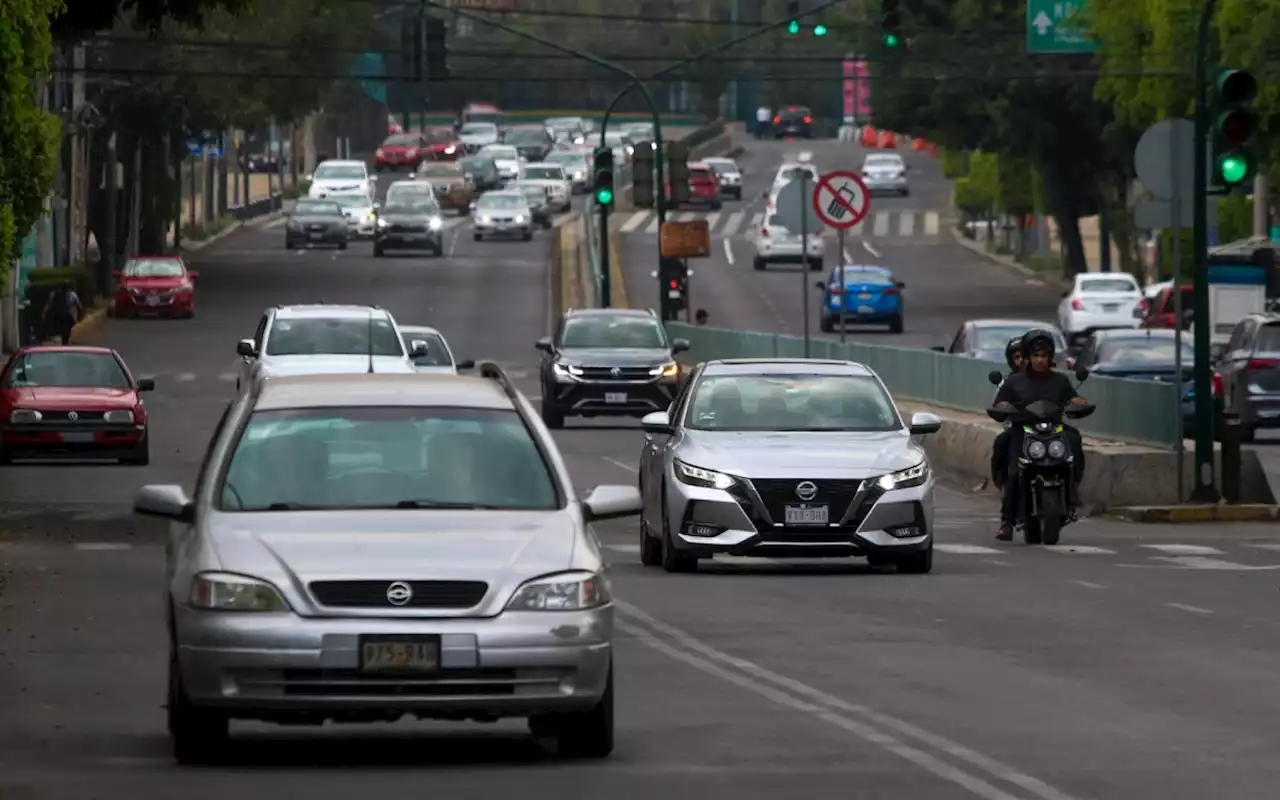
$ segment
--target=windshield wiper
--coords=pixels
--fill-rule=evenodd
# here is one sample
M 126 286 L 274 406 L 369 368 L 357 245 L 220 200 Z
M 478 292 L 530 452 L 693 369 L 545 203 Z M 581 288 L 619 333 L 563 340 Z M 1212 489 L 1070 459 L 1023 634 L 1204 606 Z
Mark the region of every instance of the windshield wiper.
M 407 499 L 399 501 L 394 505 L 396 509 L 443 509 L 466 510 L 498 510 L 498 506 L 461 502 L 422 500 Z
M 319 506 L 309 505 L 293 502 L 276 502 L 268 505 L 262 510 L 269 511 L 288 511 L 311 510 L 318 510 L 323 508 Z

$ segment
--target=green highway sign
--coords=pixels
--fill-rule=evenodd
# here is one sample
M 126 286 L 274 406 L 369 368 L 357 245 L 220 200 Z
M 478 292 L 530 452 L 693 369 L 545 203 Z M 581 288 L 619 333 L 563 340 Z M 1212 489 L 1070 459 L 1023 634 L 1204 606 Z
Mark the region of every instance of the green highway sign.
M 1027 0 L 1027 52 L 1032 53 L 1089 53 L 1098 51 L 1097 42 L 1092 39 L 1086 27 L 1085 6 L 1089 0 Z

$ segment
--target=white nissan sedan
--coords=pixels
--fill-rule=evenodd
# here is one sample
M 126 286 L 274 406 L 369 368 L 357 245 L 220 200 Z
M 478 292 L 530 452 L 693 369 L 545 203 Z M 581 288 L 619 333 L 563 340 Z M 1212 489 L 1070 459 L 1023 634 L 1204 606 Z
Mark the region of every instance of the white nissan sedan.
M 1097 330 L 1140 327 L 1147 303 L 1134 277 L 1124 273 L 1087 273 L 1077 275 L 1072 289 L 1063 293 L 1058 313 L 1059 327 L 1070 342 Z

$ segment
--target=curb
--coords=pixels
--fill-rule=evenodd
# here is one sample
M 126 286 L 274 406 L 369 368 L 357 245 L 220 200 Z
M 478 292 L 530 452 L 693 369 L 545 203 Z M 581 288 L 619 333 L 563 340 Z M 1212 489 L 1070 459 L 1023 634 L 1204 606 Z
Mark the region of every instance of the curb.
M 1280 506 L 1256 504 L 1218 504 L 1150 507 L 1120 507 L 1108 509 L 1104 516 L 1145 524 L 1182 524 L 1216 522 L 1260 522 L 1280 519 Z
M 70 339 L 71 344 L 87 344 L 84 339 L 90 337 L 102 324 L 108 315 L 109 304 L 86 314 L 83 320 L 73 326 Z
M 1015 261 L 1012 257 L 1000 255 L 988 252 L 983 244 L 966 238 L 953 226 L 948 226 L 949 231 L 958 244 L 971 252 L 984 258 L 998 265 L 1018 273 L 1026 278 L 1036 280 L 1048 285 L 1062 283 L 1061 279 L 1038 272 Z
M 259 227 L 283 215 L 286 212 L 282 209 L 277 211 L 247 220 L 237 221 L 211 237 L 195 242 L 189 242 L 184 239 L 179 249 L 186 252 L 197 252 L 243 228 L 254 228 Z

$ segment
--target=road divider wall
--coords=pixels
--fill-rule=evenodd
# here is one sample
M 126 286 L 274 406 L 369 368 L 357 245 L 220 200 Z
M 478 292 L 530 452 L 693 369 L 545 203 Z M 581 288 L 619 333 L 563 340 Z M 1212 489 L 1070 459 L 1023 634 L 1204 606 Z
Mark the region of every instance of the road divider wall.
M 1098 409 L 1093 416 L 1077 423 L 1085 437 L 1087 473 L 1081 489 L 1083 502 L 1093 509 L 1127 506 L 1173 505 L 1183 501 L 1178 496 L 1177 463 L 1182 427 L 1178 385 L 1100 377 L 1091 377 L 1081 391 Z M 812 358 L 862 362 L 877 372 L 905 411 L 926 410 L 942 415 L 947 422 L 939 434 L 921 439 L 934 463 L 952 474 L 977 479 L 988 477 L 992 441 L 1002 428 L 983 413 L 993 399 L 994 389 L 986 378 L 990 370 L 1005 370 L 1005 364 L 922 350 L 813 339 L 809 350 Z M 671 323 L 667 324 L 671 337 L 689 339 L 691 362 L 731 358 L 804 358 L 803 338 Z M 1257 503 L 1275 502 L 1256 452 L 1242 451 L 1241 501 Z M 1189 455 L 1184 460 L 1184 486 L 1191 486 L 1194 461 Z

